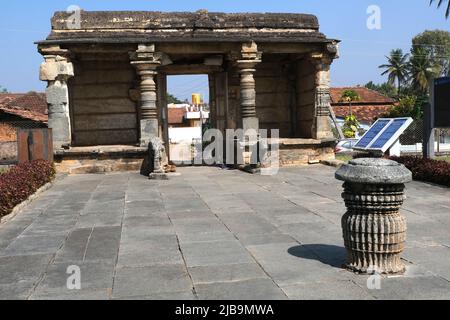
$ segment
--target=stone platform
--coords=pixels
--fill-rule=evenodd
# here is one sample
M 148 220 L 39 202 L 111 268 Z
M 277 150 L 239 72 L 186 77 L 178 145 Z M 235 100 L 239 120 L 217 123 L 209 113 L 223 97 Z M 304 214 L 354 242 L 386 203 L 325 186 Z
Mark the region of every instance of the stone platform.
M 0 299 L 194 299 L 237 300 L 308 299 L 450 299 L 450 189 L 417 182 L 407 184 L 407 199 L 402 209 L 408 223 L 408 237 L 403 258 L 408 271 L 402 276 L 380 276 L 379 288 L 367 287 L 368 276 L 354 274 L 341 268 L 346 256 L 340 223 L 345 207 L 341 197 L 342 186 L 334 177 L 335 168 L 319 165 L 281 169 L 277 176 L 250 175 L 240 171 L 206 167 L 179 168 L 180 175 L 165 181 L 153 181 L 134 172 L 94 175 L 76 175 L 61 177 L 52 188 L 42 194 L 11 221 L 0 226 Z M 67 267 L 77 265 L 81 270 L 81 290 L 67 290 Z
M 60 149 L 55 152 L 55 164 L 57 172 L 62 173 L 76 174 L 99 173 L 133 171 L 140 171 L 148 153 L 147 148 L 134 146 L 118 145 L 110 146 L 78 147 L 74 147 L 67 150 Z
M 312 164 L 316 164 L 322 161 L 330 161 L 335 159 L 334 149 L 336 144 L 336 139 L 325 140 L 307 139 L 292 139 L 269 139 L 269 144 L 273 145 L 277 144 L 279 149 L 279 161 L 280 167 L 294 167 Z

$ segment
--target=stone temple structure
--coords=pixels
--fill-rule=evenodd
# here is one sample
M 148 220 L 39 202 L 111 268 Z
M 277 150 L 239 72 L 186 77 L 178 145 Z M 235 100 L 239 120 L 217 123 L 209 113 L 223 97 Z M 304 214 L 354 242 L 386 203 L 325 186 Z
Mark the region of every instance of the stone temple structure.
M 57 11 L 52 19 L 52 31 L 45 41 L 36 42 L 45 62 L 41 65 L 40 79 L 48 82 L 47 99 L 49 110 L 49 126 L 53 129 L 55 154 L 60 170 L 71 170 L 75 173 L 79 167 L 91 167 L 92 171 L 131 169 L 141 164 L 152 138 L 159 137 L 167 145 L 168 139 L 166 80 L 168 75 L 205 74 L 209 76 L 210 101 L 212 126 L 219 129 L 280 129 L 280 139 L 272 142 L 279 144 L 281 165 L 297 165 L 333 158 L 334 141 L 329 122 L 330 87 L 330 66 L 338 54 L 338 41 L 328 38 L 320 32 L 318 20 L 315 16 L 302 14 L 248 13 L 237 14 L 210 13 L 204 10 L 193 13 L 185 12 L 164 13 L 160 12 L 81 12 L 79 23 L 74 23 L 72 14 Z

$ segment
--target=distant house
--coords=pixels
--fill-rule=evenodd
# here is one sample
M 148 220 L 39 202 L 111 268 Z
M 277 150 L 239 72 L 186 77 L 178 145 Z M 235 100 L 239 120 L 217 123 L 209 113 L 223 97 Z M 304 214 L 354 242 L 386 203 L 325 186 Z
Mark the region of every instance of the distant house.
M 41 93 L 29 92 L 30 93 L 22 94 L 0 93 L 0 162 L 7 163 L 10 161 L 15 161 L 17 156 L 17 128 L 39 128 L 47 126 L 48 118 L 47 105 L 45 95 Z
M 201 127 L 201 121 L 205 122 L 209 117 L 209 112 L 204 111 L 200 108 L 193 106 L 188 106 L 190 105 L 180 107 L 168 107 L 168 119 L 169 127 L 173 128 L 180 127 Z
M 169 127 L 173 128 L 176 127 L 186 127 L 187 125 L 186 120 L 185 122 L 186 109 L 184 108 L 168 108 L 168 121 Z
M 25 94 L 20 94 L 0 93 L 0 124 L 7 124 L 15 128 L 33 128 L 46 127 L 48 120 L 48 112 L 46 99 L 44 93 L 29 92 Z
M 396 102 L 392 99 L 376 91 L 363 87 L 343 87 L 341 88 L 331 88 L 330 93 L 332 102 L 331 104 L 337 118 L 342 119 L 351 113 L 354 114 L 359 122 L 364 125 L 370 125 L 378 118 L 389 112 Z M 347 90 L 353 90 L 359 95 L 360 99 L 359 101 L 355 101 L 351 103 L 341 101 L 342 95 Z

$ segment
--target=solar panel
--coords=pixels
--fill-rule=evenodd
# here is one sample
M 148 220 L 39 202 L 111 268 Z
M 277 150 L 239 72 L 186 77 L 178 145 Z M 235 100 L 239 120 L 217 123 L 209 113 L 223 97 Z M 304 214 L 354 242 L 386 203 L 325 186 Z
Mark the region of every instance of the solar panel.
M 381 149 L 404 124 L 406 123 L 407 119 L 397 119 L 393 121 L 392 121 L 388 127 L 382 133 L 370 146 L 371 149 Z
M 409 126 L 413 122 L 413 118 L 397 118 L 391 119 L 387 118 L 383 118 L 376 121 L 375 123 L 357 143 L 353 149 L 359 150 L 380 152 L 384 153 L 396 143 L 400 136 Z
M 367 148 L 367 147 L 380 132 L 390 123 L 390 119 L 379 119 L 381 120 L 377 120 L 375 124 L 369 129 L 357 143 L 354 148 Z

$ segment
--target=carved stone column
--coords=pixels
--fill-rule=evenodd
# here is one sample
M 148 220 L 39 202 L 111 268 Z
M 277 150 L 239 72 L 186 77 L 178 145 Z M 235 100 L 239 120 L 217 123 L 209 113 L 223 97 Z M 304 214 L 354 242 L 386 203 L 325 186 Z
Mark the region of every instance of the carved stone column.
M 135 52 L 130 53 L 131 63 L 136 69 L 141 79 L 140 87 L 141 95 L 141 103 L 139 115 L 140 115 L 140 145 L 143 147 L 147 147 L 153 137 L 159 137 L 159 129 L 157 103 L 157 98 L 155 78 L 157 73 L 156 68 L 161 65 L 160 58 L 160 54 L 156 53 L 154 45 L 139 45 L 138 50 Z
M 329 120 L 331 103 L 330 92 L 330 67 L 332 59 L 321 53 L 319 54 L 313 54 L 311 58 L 312 63 L 315 65 L 316 72 L 315 83 L 316 88 L 315 91 L 315 105 L 314 124 L 312 130 L 312 134 L 313 138 L 321 140 L 324 139 L 332 139 L 333 137 Z
M 404 272 L 405 267 L 401 259 L 401 254 L 404 249 L 406 237 L 406 220 L 399 212 L 404 200 L 404 183 L 412 181 L 412 173 L 405 167 L 397 162 L 385 159 L 374 159 L 364 158 L 351 161 L 340 168 L 336 173 L 336 178 L 345 182 L 342 196 L 348 210 L 342 218 L 343 237 L 347 251 L 347 268 L 360 273 L 374 273 L 387 274 Z
M 241 56 L 237 63 L 240 75 L 240 86 L 241 94 L 240 101 L 241 107 L 242 129 L 246 132 L 249 130 L 254 130 L 257 132 L 259 129 L 259 121 L 256 115 L 256 94 L 254 74 L 256 65 L 261 62 L 261 58 L 262 54 L 257 50 L 257 46 L 255 42 L 242 44 Z
M 74 70 L 73 65 L 70 61 L 70 50 L 62 49 L 58 46 L 39 46 L 39 52 L 44 56 L 45 62 L 41 64 L 40 71 L 40 80 L 47 81 L 48 85 L 46 89 L 46 96 L 48 107 L 48 126 L 52 129 L 53 139 L 53 146 L 54 150 L 62 149 L 66 149 L 70 147 L 72 142 L 71 129 L 71 124 L 69 108 L 69 92 L 67 84 L 68 79 L 74 75 Z

